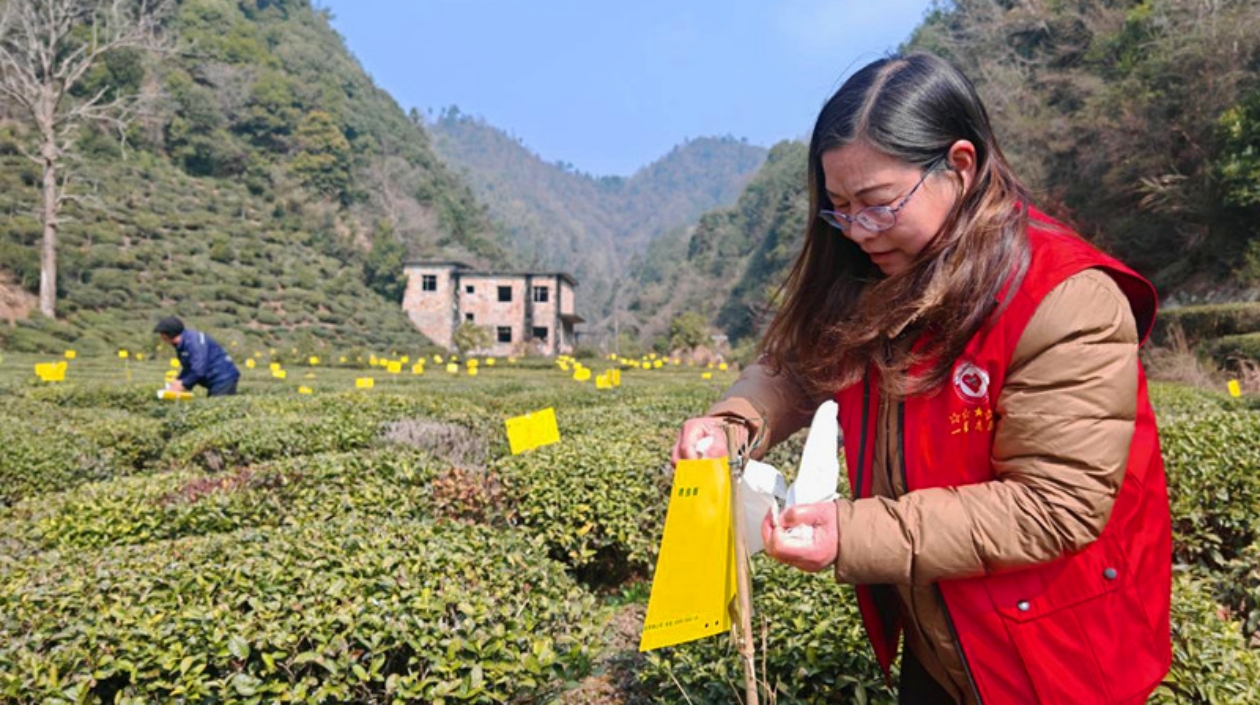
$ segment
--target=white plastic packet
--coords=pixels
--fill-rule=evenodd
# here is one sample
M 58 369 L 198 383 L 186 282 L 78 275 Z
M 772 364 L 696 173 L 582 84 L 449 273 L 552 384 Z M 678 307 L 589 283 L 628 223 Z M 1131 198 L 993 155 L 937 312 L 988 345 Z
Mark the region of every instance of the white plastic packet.
M 796 505 L 834 500 L 838 495 L 836 490 L 839 478 L 839 443 L 838 408 L 834 401 L 828 400 L 816 410 L 803 451 L 797 478 L 790 488 L 783 489 L 786 483 L 781 473 L 775 467 L 756 461 L 750 461 L 745 465 L 741 491 L 745 520 L 743 529 L 750 556 L 764 549 L 761 534 L 761 524 L 767 512 L 773 510 L 776 524 L 780 511 Z M 813 526 L 803 525 L 784 531 L 785 538 L 807 544 L 813 541 Z

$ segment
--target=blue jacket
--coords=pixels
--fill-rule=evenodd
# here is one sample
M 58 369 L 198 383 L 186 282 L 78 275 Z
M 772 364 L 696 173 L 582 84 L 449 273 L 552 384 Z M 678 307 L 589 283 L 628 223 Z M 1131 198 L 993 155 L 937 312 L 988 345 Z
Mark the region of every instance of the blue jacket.
M 240 373 L 225 350 L 209 336 L 202 332 L 186 328 L 181 335 L 180 340 L 176 346 L 176 351 L 182 366 L 179 379 L 185 388 L 190 390 L 196 385 L 202 385 L 210 389 L 229 383 L 239 378 Z

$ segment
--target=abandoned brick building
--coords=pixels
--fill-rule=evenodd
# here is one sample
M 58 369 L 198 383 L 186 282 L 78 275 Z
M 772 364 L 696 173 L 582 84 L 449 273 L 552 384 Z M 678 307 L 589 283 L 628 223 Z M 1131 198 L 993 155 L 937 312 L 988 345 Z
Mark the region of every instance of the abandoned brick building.
M 576 343 L 575 325 L 584 321 L 575 314 L 574 278 L 566 273 L 552 272 L 528 273 L 478 272 L 464 264 L 455 262 L 412 261 L 405 264 L 407 284 L 402 306 L 415 326 L 436 344 L 451 349 L 455 329 L 466 321 L 490 330 L 492 347 L 477 352 L 494 355 L 519 355 L 526 354 L 557 355 L 571 352 Z

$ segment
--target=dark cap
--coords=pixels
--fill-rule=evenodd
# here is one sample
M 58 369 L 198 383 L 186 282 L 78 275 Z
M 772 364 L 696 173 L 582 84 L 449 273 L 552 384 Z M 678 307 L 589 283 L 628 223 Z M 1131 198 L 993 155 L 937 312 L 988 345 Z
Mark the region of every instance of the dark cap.
M 155 333 L 172 337 L 180 335 L 185 329 L 183 322 L 177 317 L 172 316 L 161 319 L 152 331 Z

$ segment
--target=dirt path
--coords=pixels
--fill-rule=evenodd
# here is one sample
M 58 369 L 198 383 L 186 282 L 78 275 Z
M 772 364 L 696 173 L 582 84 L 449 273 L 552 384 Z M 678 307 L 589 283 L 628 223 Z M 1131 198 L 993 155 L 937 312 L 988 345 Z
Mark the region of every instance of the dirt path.
M 562 694 L 555 702 L 561 705 L 640 705 L 647 701 L 637 696 L 634 675 L 642 658 L 637 650 L 640 630 L 646 606 L 636 604 L 630 604 L 617 609 L 607 624 L 606 641 L 603 653 L 594 664 L 593 673 L 572 689 Z

